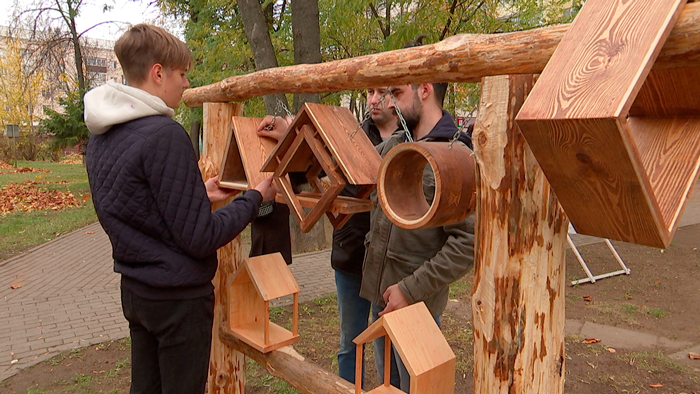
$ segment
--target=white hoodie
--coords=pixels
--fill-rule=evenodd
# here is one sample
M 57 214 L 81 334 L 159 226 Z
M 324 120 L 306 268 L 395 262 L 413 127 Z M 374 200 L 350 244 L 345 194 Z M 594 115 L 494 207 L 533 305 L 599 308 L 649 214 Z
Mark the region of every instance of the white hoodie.
M 107 83 L 86 93 L 84 97 L 84 121 L 92 134 L 103 134 L 114 125 L 124 123 L 131 120 L 154 115 L 162 115 L 170 117 L 174 116 L 174 110 L 168 107 L 162 99 L 140 89 L 108 81 Z

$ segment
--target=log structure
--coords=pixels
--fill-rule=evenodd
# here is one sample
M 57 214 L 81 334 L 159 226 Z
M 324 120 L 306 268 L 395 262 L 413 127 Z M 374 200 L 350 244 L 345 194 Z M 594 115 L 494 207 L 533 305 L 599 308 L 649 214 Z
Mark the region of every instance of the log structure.
M 475 268 L 472 302 L 472 315 L 474 330 L 474 393 L 562 393 L 565 373 L 564 327 L 565 323 L 565 252 L 568 221 L 538 164 L 513 120 L 534 82 L 534 76 L 500 76 L 485 78 L 482 84 L 480 107 L 473 133 L 474 150 L 478 167 L 477 188 Z
M 253 347 L 239 340 L 231 331 L 227 323 L 219 326 L 218 335 L 220 340 L 233 350 L 241 353 L 257 362 L 270 374 L 287 382 L 302 394 L 354 394 L 354 388 L 353 384 L 322 368 L 315 363 L 306 359 L 289 346 L 263 354 Z
M 212 346 L 207 387 L 209 394 L 243 394 L 245 390 L 245 360 L 242 354 L 237 352 L 219 340 L 218 328 L 226 318 L 228 314 L 228 305 L 229 289 L 226 285 L 242 260 L 240 239 L 238 236 L 230 243 L 219 249 L 217 253 L 219 264 L 213 283 L 215 287 L 215 304 Z M 242 115 L 242 104 L 227 104 L 209 103 L 204 105 L 203 118 L 203 151 L 199 162 L 202 173 L 205 180 L 219 174 L 219 167 L 223 157 L 227 136 L 226 130 L 230 130 L 230 121 L 234 115 Z M 212 209 L 216 210 L 229 202 L 229 200 L 212 204 Z
M 306 64 L 262 70 L 244 75 L 231 77 L 213 84 L 185 91 L 183 98 L 185 104 L 191 107 L 199 107 L 205 102 L 221 102 L 242 101 L 263 95 L 279 93 L 316 93 L 348 90 L 374 86 L 383 86 L 422 82 L 479 82 L 482 77 L 515 74 L 536 74 L 542 71 L 570 25 L 550 27 L 519 32 L 499 34 L 466 34 L 453 36 L 435 44 L 380 53 L 319 64 Z M 700 61 L 700 3 L 693 3 L 686 6 L 659 55 L 655 68 L 695 67 Z

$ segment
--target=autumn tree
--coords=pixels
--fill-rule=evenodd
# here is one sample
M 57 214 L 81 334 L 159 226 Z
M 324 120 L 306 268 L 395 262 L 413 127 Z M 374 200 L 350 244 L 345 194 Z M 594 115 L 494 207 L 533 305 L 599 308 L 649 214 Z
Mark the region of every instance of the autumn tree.
M 0 119 L 4 125 L 9 124 L 19 125 L 25 127 L 32 132 L 34 131 L 35 113 L 39 104 L 39 100 L 44 83 L 44 75 L 29 47 L 18 38 L 6 37 L 4 41 L 4 53 L 0 60 Z

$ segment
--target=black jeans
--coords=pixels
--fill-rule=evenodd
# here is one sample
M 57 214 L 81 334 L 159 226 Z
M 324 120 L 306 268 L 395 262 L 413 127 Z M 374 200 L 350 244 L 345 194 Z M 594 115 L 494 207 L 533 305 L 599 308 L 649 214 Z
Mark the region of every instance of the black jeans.
M 208 372 L 212 333 L 214 302 L 214 294 L 195 299 L 175 300 L 151 300 L 142 298 L 122 287 L 121 294 L 124 315 L 129 323 L 132 351 L 132 371 L 131 394 L 191 394 L 204 393 Z

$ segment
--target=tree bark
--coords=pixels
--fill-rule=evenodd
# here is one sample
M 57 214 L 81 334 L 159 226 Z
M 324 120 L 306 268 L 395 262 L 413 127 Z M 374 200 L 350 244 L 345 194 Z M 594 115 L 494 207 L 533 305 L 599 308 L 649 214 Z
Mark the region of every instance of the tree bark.
M 474 149 L 479 169 L 477 183 L 477 225 L 474 287 L 472 301 L 474 333 L 474 393 L 563 393 L 565 354 L 564 344 L 565 308 L 565 252 L 568 221 L 538 164 L 515 123 L 514 119 L 535 81 L 532 75 L 490 77 L 483 80 L 480 108 L 473 134 Z
M 231 348 L 219 338 L 218 329 L 222 322 L 227 319 L 229 290 L 227 285 L 229 280 L 242 261 L 240 237 L 236 237 L 233 241 L 219 249 L 217 253 L 219 264 L 213 283 L 215 287 L 215 304 L 213 333 L 208 382 L 208 394 L 220 394 L 245 393 L 245 357 Z M 203 116 L 203 151 L 199 163 L 200 169 L 205 180 L 219 173 L 219 167 L 224 154 L 231 116 L 242 116 L 242 105 L 238 104 L 206 103 L 204 107 Z M 212 204 L 212 210 L 216 210 L 228 203 L 231 199 Z
M 320 49 L 320 34 L 319 17 L 318 0 L 295 0 L 291 2 L 292 12 L 292 25 L 294 49 L 294 56 L 295 64 L 314 64 L 321 63 L 322 59 Z M 295 114 L 298 110 L 304 102 L 320 103 L 320 94 L 316 93 L 299 93 L 294 95 L 293 105 Z
M 238 0 L 238 7 L 244 26 L 245 33 L 253 54 L 255 64 L 257 71 L 279 67 L 273 46 L 272 44 L 266 19 L 259 0 Z M 284 111 L 276 111 L 280 102 L 287 108 L 287 99 L 283 92 L 273 92 L 264 96 L 265 107 L 267 114 L 285 115 Z
M 231 77 L 217 83 L 185 91 L 183 101 L 190 107 L 200 106 L 204 101 L 217 102 L 243 101 L 250 98 L 273 93 L 318 93 L 349 90 L 374 86 L 396 85 L 419 82 L 478 82 L 485 76 L 516 74 L 536 74 L 542 71 L 567 29 L 568 24 L 520 32 L 488 35 L 455 35 L 435 44 L 386 52 L 313 65 L 299 65 L 265 70 L 241 76 Z M 654 66 L 659 68 L 696 67 L 700 60 L 700 3 L 691 3 L 686 6 L 663 48 Z

